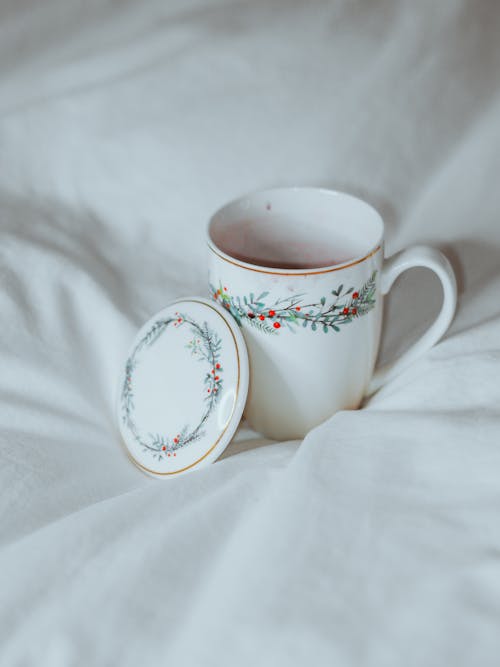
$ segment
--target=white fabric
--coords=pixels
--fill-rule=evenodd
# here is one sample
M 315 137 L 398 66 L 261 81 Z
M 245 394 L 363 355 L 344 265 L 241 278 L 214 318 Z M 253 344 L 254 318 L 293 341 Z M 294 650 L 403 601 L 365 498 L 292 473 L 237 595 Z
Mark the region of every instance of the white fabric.
M 7 666 L 139 665 L 224 666 L 489 666 L 498 664 L 500 605 L 500 101 L 500 5 L 494 1 L 411 2 L 146 0 L 142 1 L 5 0 L 0 8 L 0 492 L 0 664 Z M 118 367 L 137 327 L 173 297 L 205 293 L 204 226 L 207 216 L 224 201 L 258 187 L 294 183 L 332 186 L 365 196 L 387 219 L 388 254 L 412 243 L 433 243 L 446 250 L 458 273 L 460 296 L 457 318 L 445 340 L 358 411 L 337 414 L 301 442 L 270 444 L 243 428 L 220 462 L 204 470 L 164 482 L 149 479 L 127 461 L 116 432 L 113 396 Z M 441 302 L 437 280 L 423 270 L 413 270 L 400 280 L 389 298 L 383 357 L 399 353 L 431 321 Z

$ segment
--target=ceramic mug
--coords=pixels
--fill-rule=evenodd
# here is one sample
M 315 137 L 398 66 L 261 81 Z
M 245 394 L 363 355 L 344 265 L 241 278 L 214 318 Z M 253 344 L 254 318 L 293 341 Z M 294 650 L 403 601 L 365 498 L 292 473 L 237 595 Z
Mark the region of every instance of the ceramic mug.
M 252 427 L 269 438 L 283 440 L 303 437 L 309 430 L 340 410 L 358 408 L 366 395 L 372 393 L 435 344 L 449 327 L 456 308 L 456 282 L 452 268 L 443 254 L 431 247 L 417 246 L 406 249 L 384 261 L 384 222 L 376 210 L 356 197 L 327 189 L 294 187 L 264 190 L 233 201 L 215 213 L 208 226 L 210 296 L 229 311 L 240 326 L 248 349 L 250 364 L 250 386 L 245 415 Z M 429 329 L 396 361 L 374 370 L 380 343 L 383 299 L 398 276 L 407 269 L 419 266 L 427 267 L 436 273 L 442 284 L 443 304 L 439 315 Z

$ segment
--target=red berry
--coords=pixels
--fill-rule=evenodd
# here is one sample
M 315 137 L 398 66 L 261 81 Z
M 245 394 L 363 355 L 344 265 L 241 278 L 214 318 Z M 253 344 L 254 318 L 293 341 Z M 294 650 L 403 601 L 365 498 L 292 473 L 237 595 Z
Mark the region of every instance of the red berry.
M 167 455 L 168 455 L 169 458 L 171 455 L 169 451 Z
M 216 291 L 214 294 L 214 298 L 217 299 L 218 295 L 218 294 Z
M 300 311 L 301 309 L 300 305 L 299 307 L 298 305 L 296 308 L 296 311 Z
M 214 369 L 213 370 L 212 368 L 211 373 L 214 374 Z
M 224 287 L 224 291 L 227 291 L 227 287 Z
M 220 363 L 216 363 L 216 369 L 220 369 L 221 366 Z
M 162 446 L 162 450 L 165 451 L 166 450 L 166 446 Z
M 174 458 L 176 455 L 175 451 L 173 454 Z
M 343 314 L 347 315 L 349 312 L 349 310 L 346 306 L 343 310 Z
M 207 389 L 207 393 L 210 393 L 211 389 L 209 389 L 211 388 Z
M 254 319 L 255 317 L 255 316 L 251 311 L 250 313 L 249 311 L 248 316 L 250 319 Z
M 259 320 L 263 321 L 265 318 L 265 316 L 264 315 L 260 315 L 259 318 Z
M 274 310 L 269 310 L 269 315 L 270 317 L 274 317 L 276 313 L 275 312 Z
M 217 292 L 220 296 L 221 293 L 221 291 L 220 287 L 217 291 Z
M 219 380 L 219 376 L 215 376 L 215 381 L 218 381 Z
M 352 313 L 355 314 L 357 313 L 357 309 L 356 308 L 352 308 Z
M 352 299 L 357 299 L 359 297 L 359 293 L 358 292 L 354 292 L 352 296 L 354 298 Z
M 275 327 L 273 328 L 279 329 L 281 326 L 282 325 L 278 322 L 274 322 L 273 326 Z
M 177 443 L 179 442 L 178 438 L 174 438 L 174 443 L 178 444 Z

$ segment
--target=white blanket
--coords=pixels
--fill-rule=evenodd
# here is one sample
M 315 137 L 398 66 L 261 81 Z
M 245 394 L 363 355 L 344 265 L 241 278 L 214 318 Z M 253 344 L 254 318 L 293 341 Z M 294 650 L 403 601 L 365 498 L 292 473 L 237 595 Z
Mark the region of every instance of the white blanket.
M 500 639 L 500 95 L 500 5 L 494 1 L 411 2 L 160 0 L 110 2 L 67 0 L 6 0 L 0 6 L 0 665 L 40 667 L 170 665 L 195 667 L 498 666 Z M 206 293 L 204 223 L 214 208 L 245 191 L 278 184 L 322 184 L 359 194 L 378 207 L 387 220 L 388 254 L 415 242 L 435 244 L 446 251 L 457 271 L 460 291 L 458 314 L 445 340 L 357 411 L 338 413 L 300 442 L 270 444 L 243 427 L 221 461 L 203 470 L 163 482 L 147 478 L 126 459 L 117 434 L 113 397 L 118 369 L 137 326 L 174 297 Z M 386 360 L 406 348 L 436 315 L 441 299 L 438 281 L 424 270 L 412 270 L 400 280 L 389 298 L 383 356 Z

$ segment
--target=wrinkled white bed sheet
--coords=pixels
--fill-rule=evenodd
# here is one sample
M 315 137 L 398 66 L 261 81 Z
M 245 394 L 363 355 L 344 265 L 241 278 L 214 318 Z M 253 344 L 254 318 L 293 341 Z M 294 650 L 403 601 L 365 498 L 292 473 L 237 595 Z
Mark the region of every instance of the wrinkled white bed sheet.
M 500 5 L 495 2 L 341 2 L 158 0 L 82 3 L 75 0 L 5 0 L 0 13 L 0 665 L 45 667 L 166 665 L 221 667 L 498 665 L 500 637 L 500 62 Z M 458 315 L 448 335 L 438 346 L 356 412 L 339 413 L 299 442 L 270 444 L 243 427 L 221 461 L 204 470 L 162 483 L 143 476 L 124 456 L 115 425 L 113 397 L 117 371 L 137 326 L 174 297 L 205 293 L 204 226 L 207 216 L 224 201 L 258 187 L 298 183 L 339 187 L 369 199 L 388 220 L 388 254 L 412 243 L 433 243 L 446 251 L 457 271 L 460 291 Z M 384 359 L 398 353 L 428 325 L 440 306 L 439 282 L 423 270 L 412 270 L 399 281 L 388 302 Z

